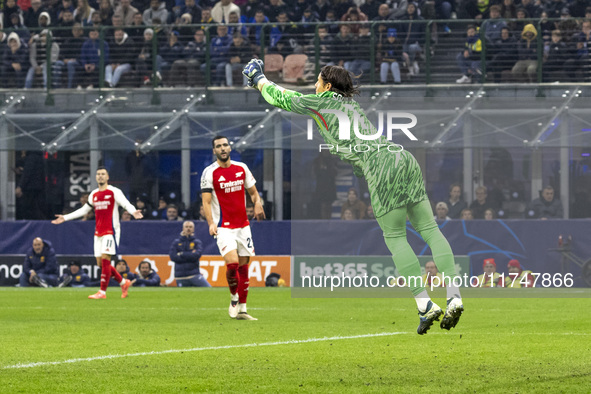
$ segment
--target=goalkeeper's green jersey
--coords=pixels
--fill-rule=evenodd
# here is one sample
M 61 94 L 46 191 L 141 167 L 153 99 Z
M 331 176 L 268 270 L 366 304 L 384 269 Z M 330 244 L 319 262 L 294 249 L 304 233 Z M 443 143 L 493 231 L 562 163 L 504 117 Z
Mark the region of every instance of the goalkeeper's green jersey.
M 313 117 L 326 144 L 332 145 L 330 152 L 338 156 L 343 160 L 353 165 L 354 173 L 365 178 L 368 183 L 373 211 L 376 217 L 382 216 L 394 209 L 421 201 L 427 198 L 420 167 L 412 154 L 389 141 L 383 135 L 374 140 L 364 140 L 357 136 L 354 130 L 356 122 L 359 135 L 377 135 L 377 130 L 368 119 L 358 103 L 329 91 L 320 94 L 306 95 L 281 88 L 270 81 L 263 86 L 262 95 L 268 103 L 288 111 Z M 347 115 L 351 128 L 348 139 L 339 139 L 339 121 L 336 114 L 327 113 L 322 110 L 338 110 Z

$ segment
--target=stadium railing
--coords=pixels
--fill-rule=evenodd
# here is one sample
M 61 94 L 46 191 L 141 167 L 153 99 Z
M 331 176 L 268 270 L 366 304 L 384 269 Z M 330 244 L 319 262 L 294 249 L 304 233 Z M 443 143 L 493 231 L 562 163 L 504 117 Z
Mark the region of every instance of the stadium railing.
M 398 41 L 411 24 L 420 25 L 419 42 L 422 50 L 417 54 L 420 71 L 414 75 L 409 74 L 406 66 L 400 61 L 403 83 L 418 84 L 443 84 L 454 83 L 461 75 L 456 57 L 465 48 L 466 26 L 472 24 L 478 26 L 481 44 L 480 58 L 482 75 L 474 78 L 473 83 L 488 83 L 493 81 L 490 68 L 495 49 L 494 43 L 485 38 L 490 19 L 480 24 L 473 20 L 434 20 L 408 21 L 393 20 L 365 22 L 370 28 L 370 56 L 360 59 L 370 61 L 369 73 L 361 76 L 363 83 L 379 84 L 380 52 L 380 42 L 386 38 L 388 29 L 393 27 L 397 29 Z M 342 63 L 356 59 L 355 40 L 341 44 L 334 42 L 332 50 L 321 44 L 318 31 L 321 26 L 327 26 L 334 39 L 341 25 L 349 25 L 355 32 L 362 23 L 356 22 L 339 22 L 329 23 L 322 22 L 306 24 L 297 23 L 237 24 L 226 25 L 231 33 L 238 30 L 250 41 L 252 56 L 263 57 L 272 54 L 278 54 L 285 60 L 289 54 L 302 54 L 308 56 L 303 69 L 289 70 L 289 61 L 277 73 L 281 80 L 283 71 L 293 72 L 289 82 L 304 85 L 313 83 L 327 56 Z M 122 87 L 147 87 L 172 86 L 170 77 L 164 74 L 162 82 L 155 76 L 162 63 L 161 48 L 165 45 L 171 33 L 176 31 L 183 46 L 193 39 L 192 32 L 197 29 L 202 29 L 206 36 L 204 73 L 198 80 L 199 86 L 213 86 L 215 70 L 211 42 L 215 39 L 217 25 L 164 25 L 155 29 L 159 32 L 153 35 L 151 51 L 151 72 L 149 80 L 141 81 L 136 64 L 132 64 L 132 72 L 122 80 Z M 535 79 L 527 82 L 543 83 L 545 54 L 550 32 L 544 29 L 550 22 L 565 23 L 561 20 L 516 19 L 505 21 L 511 30 L 529 23 L 533 24 L 538 33 L 536 37 L 537 69 Z M 45 90 L 67 87 L 68 70 L 65 66 L 56 67 L 55 63 L 45 61 L 47 79 Z M 113 33 L 113 26 L 101 26 L 99 39 L 101 52 L 97 85 L 100 90 L 105 89 L 105 44 Z M 59 60 L 68 49 L 66 39 L 68 28 L 49 28 L 53 35 L 46 42 L 46 59 L 51 59 L 53 41 L 61 45 Z M 129 36 L 134 28 L 136 59 L 143 44 L 143 30 L 154 26 L 125 26 Z M 579 20 L 569 19 L 577 29 L 563 33 L 563 37 L 575 48 L 576 34 L 580 32 Z M 241 84 L 237 69 L 234 74 L 235 86 Z M 518 41 L 521 36 L 521 30 L 513 30 L 512 34 Z M 510 77 L 501 79 L 501 82 L 520 82 Z M 31 36 L 39 33 L 42 29 L 30 29 Z M 88 37 L 89 27 L 84 27 L 84 38 Z M 38 75 L 34 81 L 38 87 L 41 82 Z M 21 37 L 22 44 L 28 46 L 27 40 Z M 224 81 L 226 76 L 222 75 L 217 79 Z M 6 29 L 5 34 L 10 34 L 12 30 Z M 30 65 L 25 61 L 27 70 Z M 47 101 L 51 104 L 50 94 Z M 587 70 L 583 68 L 583 77 Z

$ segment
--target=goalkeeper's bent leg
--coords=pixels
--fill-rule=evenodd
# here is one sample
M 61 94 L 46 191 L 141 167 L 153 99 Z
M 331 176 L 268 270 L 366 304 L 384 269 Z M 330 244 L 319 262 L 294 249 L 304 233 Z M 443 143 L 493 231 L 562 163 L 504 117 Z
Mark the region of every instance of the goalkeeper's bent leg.
M 392 254 L 392 258 L 394 262 L 399 274 L 407 279 L 407 284 L 409 284 L 413 296 L 426 295 L 425 287 L 421 285 L 420 281 L 410 280 L 409 282 L 409 277 L 416 277 L 420 278 L 422 275 L 418 259 L 408 242 L 406 238 L 406 218 L 407 214 L 406 207 L 397 208 L 378 218 L 377 219 L 378 223 L 382 229 L 385 242 Z
M 452 279 L 457 275 L 453 253 L 448 241 L 443 235 L 434 219 L 430 203 L 428 199 L 408 206 L 408 216 L 410 221 L 413 226 L 429 246 L 431 250 L 434 261 L 440 273 Z M 454 295 L 460 295 L 459 289 L 451 283 L 445 283 L 447 290 L 447 297 L 449 298 Z

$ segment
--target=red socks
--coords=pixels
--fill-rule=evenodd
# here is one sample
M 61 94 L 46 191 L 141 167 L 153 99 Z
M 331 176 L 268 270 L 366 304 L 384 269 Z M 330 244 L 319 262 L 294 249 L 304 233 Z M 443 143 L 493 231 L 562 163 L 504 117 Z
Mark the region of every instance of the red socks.
M 111 269 L 111 274 L 115 279 L 118 283 L 121 283 L 122 279 L 123 279 L 120 273 L 113 267 Z
M 226 275 L 229 288 L 232 295 L 236 294 L 238 286 L 239 281 L 238 274 L 238 263 L 230 263 L 232 264 L 227 264 L 226 271 Z
M 110 260 L 106 259 L 102 259 L 102 267 L 101 274 L 100 289 L 105 292 L 108 286 L 111 275 L 111 264 Z M 116 273 L 116 271 L 113 267 L 113 271 L 115 271 Z
M 249 266 L 246 264 L 238 267 L 238 286 L 239 304 L 246 304 L 249 287 L 249 279 L 248 270 Z

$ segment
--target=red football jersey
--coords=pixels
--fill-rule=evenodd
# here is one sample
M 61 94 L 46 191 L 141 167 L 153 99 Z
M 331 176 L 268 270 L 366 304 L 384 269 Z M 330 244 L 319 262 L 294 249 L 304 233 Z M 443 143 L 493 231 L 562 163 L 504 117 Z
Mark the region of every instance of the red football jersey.
M 131 213 L 135 212 L 136 208 L 129 202 L 121 190 L 115 187 L 109 185 L 106 190 L 101 191 L 97 188 L 90 193 L 87 204 L 71 214 L 64 215 L 65 220 L 71 220 L 83 216 L 90 211 L 92 206 L 94 208 L 96 225 L 95 228 L 95 236 L 102 236 L 112 234 L 119 234 L 120 229 L 119 214 L 118 206 L 122 206 L 126 210 Z
M 201 191 L 212 192 L 212 214 L 214 222 L 220 227 L 229 228 L 242 228 L 248 226 L 249 223 L 246 212 L 246 199 L 245 190 L 250 188 L 255 185 L 256 181 L 246 164 L 240 162 L 232 161 L 229 167 L 226 168 L 220 167 L 217 161 L 205 169 L 202 175 L 201 182 Z

